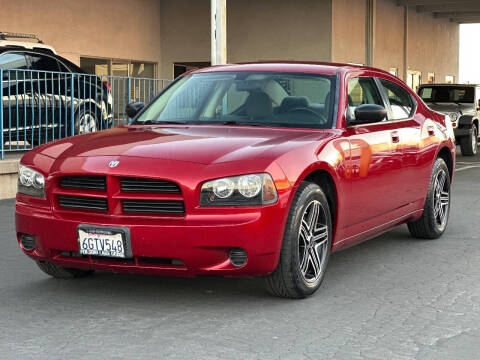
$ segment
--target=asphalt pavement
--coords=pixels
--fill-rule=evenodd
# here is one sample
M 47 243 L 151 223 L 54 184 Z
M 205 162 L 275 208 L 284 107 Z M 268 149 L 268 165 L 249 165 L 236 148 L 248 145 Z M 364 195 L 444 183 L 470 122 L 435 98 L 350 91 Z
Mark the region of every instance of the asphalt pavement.
M 265 293 L 262 279 L 239 279 L 201 278 L 189 279 L 98 273 L 88 278 L 67 281 L 52 279 L 42 273 L 17 247 L 14 230 L 14 200 L 0 201 L 0 359 L 306 359 L 479 359 L 480 353 L 480 156 L 475 159 L 459 157 L 453 190 L 450 223 L 444 236 L 437 240 L 423 241 L 410 238 L 407 228 L 403 226 L 373 240 L 332 255 L 323 286 L 313 297 L 299 301 L 274 298 Z

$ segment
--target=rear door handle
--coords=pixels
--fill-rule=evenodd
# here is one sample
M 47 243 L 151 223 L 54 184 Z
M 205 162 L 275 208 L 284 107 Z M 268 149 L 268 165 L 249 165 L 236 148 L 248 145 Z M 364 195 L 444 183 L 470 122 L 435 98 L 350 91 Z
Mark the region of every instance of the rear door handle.
M 435 131 L 434 126 L 430 125 L 428 126 L 427 127 L 427 131 L 429 136 L 433 136 L 435 135 Z
M 392 131 L 391 134 L 392 142 L 395 143 L 399 143 L 400 141 L 400 137 L 398 131 Z

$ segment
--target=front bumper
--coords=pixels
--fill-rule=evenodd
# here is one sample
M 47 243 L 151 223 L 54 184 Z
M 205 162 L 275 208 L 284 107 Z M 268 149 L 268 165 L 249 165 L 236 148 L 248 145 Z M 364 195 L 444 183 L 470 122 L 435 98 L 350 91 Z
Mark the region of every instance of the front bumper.
M 101 271 L 152 274 L 172 276 L 218 275 L 223 276 L 260 276 L 274 271 L 278 261 L 286 215 L 285 207 L 279 203 L 265 207 L 253 208 L 220 209 L 202 214 L 189 215 L 179 218 L 157 218 L 153 219 L 130 216 L 122 216 L 110 215 L 104 218 L 92 215 L 78 214 L 59 214 L 50 208 L 32 206 L 31 202 L 23 202 L 24 195 L 17 195 L 16 216 L 17 242 L 22 234 L 30 234 L 35 236 L 36 249 L 29 251 L 23 250 L 31 259 L 48 261 L 66 267 L 97 270 Z M 78 256 L 77 226 L 84 223 L 102 226 L 127 226 L 130 230 L 133 259 L 118 259 L 84 256 Z M 232 248 L 241 248 L 247 251 L 248 259 L 246 264 L 236 268 L 229 260 L 229 253 Z M 164 260 L 179 259 L 184 265 L 174 265 Z

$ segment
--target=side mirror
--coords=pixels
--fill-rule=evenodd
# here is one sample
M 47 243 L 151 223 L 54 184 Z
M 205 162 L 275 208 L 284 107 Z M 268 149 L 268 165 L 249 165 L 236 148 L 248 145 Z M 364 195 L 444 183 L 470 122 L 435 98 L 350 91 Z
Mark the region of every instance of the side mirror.
M 387 113 L 386 109 L 382 106 L 373 104 L 363 104 L 356 107 L 355 112 L 355 119 L 349 119 L 348 123 L 351 125 L 363 124 L 370 123 L 374 123 L 383 121 L 387 117 Z
M 129 118 L 134 118 L 145 106 L 146 105 L 142 102 L 132 102 L 134 103 L 130 103 L 126 106 L 125 111 L 127 114 Z

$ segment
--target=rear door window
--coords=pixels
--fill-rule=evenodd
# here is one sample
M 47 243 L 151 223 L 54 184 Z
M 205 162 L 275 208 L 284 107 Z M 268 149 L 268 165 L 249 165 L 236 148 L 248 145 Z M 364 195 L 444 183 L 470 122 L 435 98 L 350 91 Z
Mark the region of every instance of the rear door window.
M 36 70 L 49 71 L 56 71 L 56 72 L 60 71 L 59 65 L 56 59 L 52 57 L 42 55 L 38 55 L 34 54 L 36 55 L 30 55 L 30 60 L 32 68 L 32 69 Z
M 399 85 L 393 82 L 383 79 L 379 79 L 387 96 L 389 101 L 392 113 L 391 120 L 396 120 L 407 119 L 413 115 L 414 107 L 414 103 L 409 93 Z

